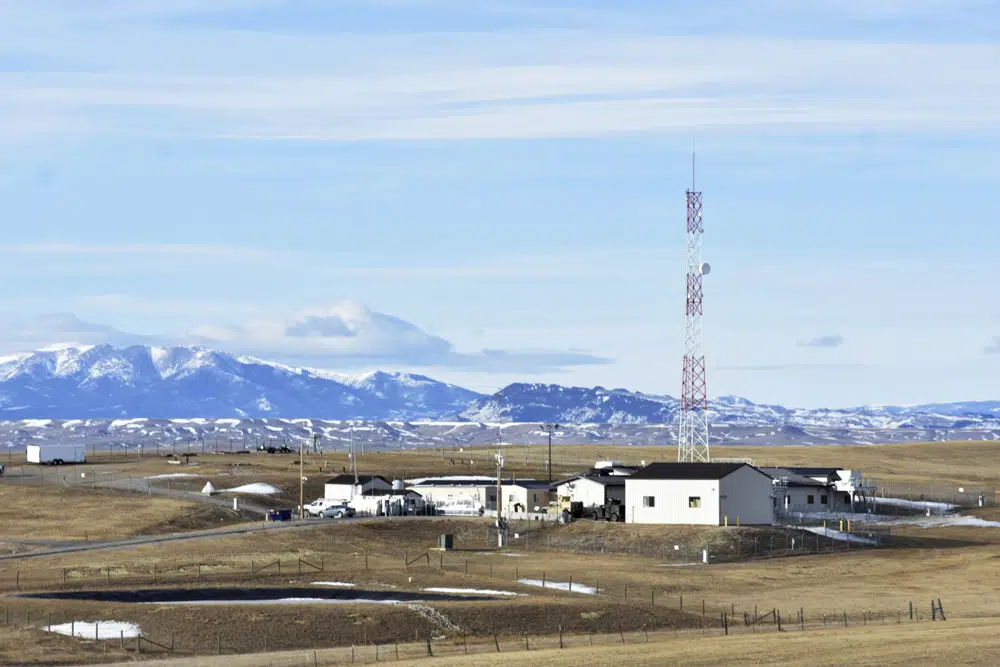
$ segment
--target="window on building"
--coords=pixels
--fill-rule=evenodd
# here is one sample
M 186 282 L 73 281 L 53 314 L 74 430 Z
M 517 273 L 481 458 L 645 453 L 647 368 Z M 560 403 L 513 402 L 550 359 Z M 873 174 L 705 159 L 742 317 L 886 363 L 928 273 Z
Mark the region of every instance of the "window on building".
M 689 508 L 701 508 L 701 497 L 689 497 L 688 504 Z
M 849 494 L 845 494 L 844 497 L 844 503 L 846 504 L 850 504 L 851 502 L 851 495 Z
M 510 502 L 514 502 L 515 500 L 515 495 L 513 494 L 509 494 L 509 500 Z
M 811 505 L 816 503 L 815 502 L 815 496 L 813 495 L 807 495 L 807 504 Z
M 650 508 L 655 507 L 655 497 L 651 496 L 643 496 L 643 507 L 647 507 Z
M 828 503 L 828 496 L 826 495 L 821 495 L 820 497 L 820 501 L 822 505 L 827 505 Z

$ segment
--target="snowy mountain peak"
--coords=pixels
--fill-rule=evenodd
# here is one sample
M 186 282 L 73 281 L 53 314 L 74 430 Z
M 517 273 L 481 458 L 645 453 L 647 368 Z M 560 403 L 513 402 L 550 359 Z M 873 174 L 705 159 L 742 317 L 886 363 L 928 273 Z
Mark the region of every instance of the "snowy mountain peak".
M 274 363 L 250 357 L 240 357 L 203 347 L 152 347 L 143 345 L 120 348 L 103 345 L 60 348 L 0 359 L 0 418 L 161 417 L 331 416 L 337 418 L 395 418 L 406 419 L 451 417 L 481 395 L 425 376 L 377 372 L 357 378 Z
M 660 425 L 677 423 L 678 399 L 603 387 L 571 387 L 541 383 L 514 383 L 489 396 L 422 375 L 378 370 L 354 376 L 334 372 L 296 367 L 247 356 L 236 356 L 206 347 L 62 346 L 0 358 L 0 419 L 16 420 L 33 419 L 226 418 L 300 418 L 382 420 L 441 420 L 483 423 L 507 422 L 579 424 Z M 1000 428 L 1000 402 L 987 401 L 921 406 L 868 406 L 841 410 L 819 409 L 809 410 L 754 403 L 740 396 L 723 396 L 709 403 L 709 417 L 715 429 L 763 428 L 762 434 L 775 428 L 894 429 L 945 429 Z

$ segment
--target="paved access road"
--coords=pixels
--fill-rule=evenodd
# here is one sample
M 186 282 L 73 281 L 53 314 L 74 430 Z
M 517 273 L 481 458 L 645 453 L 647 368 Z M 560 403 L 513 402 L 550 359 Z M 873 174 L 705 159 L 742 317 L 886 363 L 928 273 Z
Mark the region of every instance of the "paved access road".
M 220 528 L 162 535 L 141 536 L 119 540 L 66 543 L 37 551 L 14 554 L 0 555 L 0 561 L 37 559 L 70 553 L 93 551 L 104 551 L 131 548 L 151 544 L 179 541 L 209 539 L 260 532 L 268 532 L 314 528 L 360 520 L 356 519 L 321 519 L 287 522 L 265 522 L 224 527 Z M 21 540 L 6 540 L 0 537 L 0 542 L 4 541 L 22 543 L 27 543 Z M 399 518 L 401 517 L 376 517 L 380 519 Z M 422 517 L 405 517 L 409 520 Z

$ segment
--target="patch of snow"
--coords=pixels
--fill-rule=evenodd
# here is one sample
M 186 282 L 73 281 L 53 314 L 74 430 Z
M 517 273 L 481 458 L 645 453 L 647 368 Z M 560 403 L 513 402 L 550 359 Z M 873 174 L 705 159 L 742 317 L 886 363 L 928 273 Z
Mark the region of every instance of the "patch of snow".
M 878 545 L 877 541 L 871 538 L 827 528 L 820 527 L 806 526 L 802 530 L 836 540 L 852 543 L 874 545 Z
M 878 497 L 874 499 L 877 504 L 883 504 L 904 507 L 908 507 L 922 509 L 933 509 L 946 511 L 955 509 L 955 505 L 948 503 L 932 501 L 918 501 L 903 499 Z
M 925 528 L 952 527 L 971 527 L 994 528 L 1000 528 L 1000 522 L 987 520 L 977 517 L 957 515 L 953 516 L 925 519 L 921 519 L 905 522 L 907 523 L 921 526 Z
M 26 428 L 43 428 L 48 426 L 52 423 L 52 419 L 28 419 L 21 421 L 20 425 Z
M 311 582 L 315 585 L 329 586 L 344 587 L 354 587 L 357 585 L 353 583 L 341 582 L 329 582 L 320 581 L 316 582 Z
M 207 600 L 189 601 L 151 602 L 142 604 L 169 605 L 196 605 L 200 606 L 211 605 L 264 605 L 287 604 L 387 604 L 392 605 L 401 603 L 400 601 L 394 600 L 350 599 L 341 600 L 318 598 L 283 598 L 272 600 Z
M 145 479 L 162 479 L 185 478 L 194 478 L 199 477 L 199 475 L 187 473 L 172 473 L 168 474 L 163 474 L 145 477 Z
M 423 588 L 425 592 L 441 593 L 460 594 L 465 593 L 470 594 L 493 595 L 522 596 L 526 594 L 505 591 L 485 589 L 455 588 L 439 587 Z
M 241 493 L 257 495 L 273 495 L 282 493 L 281 489 L 269 484 L 257 482 L 225 490 L 223 492 L 234 493 Z
M 569 582 L 561 582 L 545 581 L 533 579 L 521 579 L 517 582 L 525 585 L 542 587 L 548 589 L 560 590 L 591 595 L 597 595 L 596 588 L 577 583 L 573 583 L 571 588 Z
M 131 623 L 114 621 L 84 622 L 78 622 L 46 626 L 42 628 L 46 631 L 68 636 L 80 637 L 84 639 L 97 639 L 101 640 L 112 639 L 119 639 L 123 633 L 125 638 L 133 638 L 142 634 L 139 626 Z

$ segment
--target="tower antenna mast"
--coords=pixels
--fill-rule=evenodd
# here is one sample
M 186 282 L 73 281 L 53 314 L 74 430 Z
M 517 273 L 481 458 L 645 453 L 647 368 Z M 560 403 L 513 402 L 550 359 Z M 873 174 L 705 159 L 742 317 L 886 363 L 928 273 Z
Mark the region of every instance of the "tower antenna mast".
M 708 409 L 703 328 L 703 279 L 711 270 L 710 265 L 702 262 L 702 236 L 704 230 L 702 216 L 702 192 L 696 190 L 695 152 L 692 152 L 692 188 L 686 192 L 687 216 L 686 248 L 687 252 L 685 338 L 678 436 L 678 462 L 710 462 L 710 454 L 708 430 Z

